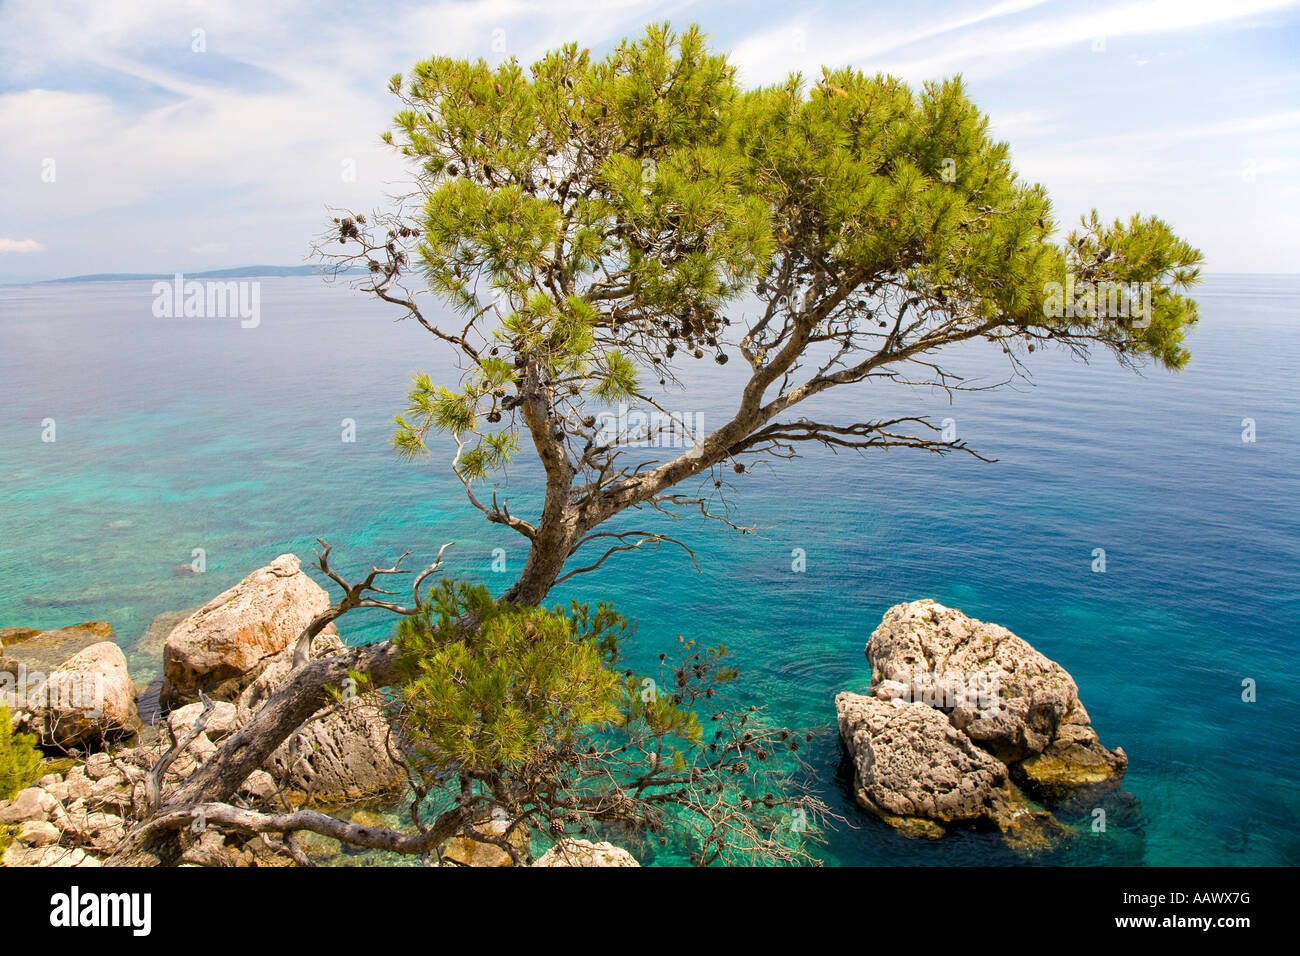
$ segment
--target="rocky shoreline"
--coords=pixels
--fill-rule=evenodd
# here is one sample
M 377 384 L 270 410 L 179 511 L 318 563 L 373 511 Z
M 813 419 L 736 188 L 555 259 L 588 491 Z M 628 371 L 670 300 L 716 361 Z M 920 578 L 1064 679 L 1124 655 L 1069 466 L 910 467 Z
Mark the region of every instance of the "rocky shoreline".
M 154 770 L 167 752 L 192 736 L 157 781 L 162 793 L 177 785 L 245 723 L 291 672 L 294 643 L 307 624 L 330 605 L 327 594 L 286 553 L 188 614 L 169 615 L 161 648 L 163 679 L 148 689 L 134 687 L 110 626 L 97 621 L 49 631 L 18 627 L 0 631 L 0 688 L 10 700 L 13 730 L 36 734 L 47 753 L 65 753 L 37 783 L 0 804 L 0 866 L 98 866 L 145 808 Z M 853 770 L 853 792 L 858 805 L 909 836 L 937 838 L 959 825 L 1001 831 L 1017 849 L 1047 847 L 1063 829 L 1044 805 L 1089 788 L 1115 789 L 1128 762 L 1123 750 L 1102 747 L 1069 673 L 1011 632 L 928 600 L 891 607 L 864 648 L 873 673 L 868 693 L 842 692 L 835 699 L 838 729 Z M 406 783 L 398 736 L 376 695 L 359 695 L 309 723 L 249 777 L 240 793 L 252 801 L 286 795 L 362 825 L 377 826 Z M 286 855 L 261 838 L 206 831 L 185 834 L 183 862 L 192 865 L 293 865 Z M 637 866 L 634 856 L 609 844 L 567 839 L 534 862 L 535 866 Z M 461 865 L 506 866 L 510 855 L 492 845 L 452 840 L 443 856 Z M 340 653 L 345 647 L 331 624 L 312 643 L 313 659 Z M 332 840 L 303 837 L 309 857 L 328 860 L 341 852 Z
M 294 642 L 307 623 L 329 604 L 327 593 L 305 574 L 295 556 L 284 554 L 174 624 L 162 646 L 164 673 L 155 707 L 148 702 L 154 688 L 135 688 L 127 675 L 125 659 L 107 624 L 95 622 L 52 631 L 13 627 L 0 633 L 0 674 L 22 691 L 10 713 L 14 731 L 36 733 L 47 752 L 67 752 L 62 772 L 50 773 L 0 807 L 0 834 L 8 828 L 10 841 L 0 860 L 5 866 L 94 866 L 111 852 L 146 801 L 146 781 L 165 753 L 194 727 L 202 712 L 201 693 L 214 703 L 201 732 L 177 755 L 160 780 L 163 793 L 189 775 L 227 737 L 236 732 L 291 671 Z M 241 794 L 259 800 L 279 792 L 354 816 L 351 806 L 389 799 L 406 783 L 392 729 L 376 697 L 361 695 L 311 723 L 247 779 Z M 186 848 L 185 862 L 208 865 L 285 864 L 260 838 L 242 839 L 207 830 Z M 310 650 L 313 658 L 340 653 L 344 646 L 332 626 L 317 636 Z M 140 720 L 137 701 L 160 716 L 147 726 Z M 73 679 L 91 674 L 74 688 Z

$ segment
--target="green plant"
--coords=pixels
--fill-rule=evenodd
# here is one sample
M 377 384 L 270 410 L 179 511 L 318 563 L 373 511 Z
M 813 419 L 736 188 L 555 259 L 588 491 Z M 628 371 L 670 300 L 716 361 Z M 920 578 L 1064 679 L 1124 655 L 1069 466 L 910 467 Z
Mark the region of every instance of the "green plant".
M 15 794 L 38 779 L 44 756 L 35 745 L 37 738 L 33 735 L 12 732 L 8 707 L 0 704 L 0 800 L 12 799 Z
M 414 820 L 429 814 L 461 835 L 496 843 L 508 852 L 527 836 L 549 840 L 616 832 L 622 841 L 649 837 L 665 845 L 669 832 L 682 838 L 693 861 L 704 865 L 722 860 L 777 863 L 810 862 L 802 823 L 826 817 L 826 808 L 798 786 L 800 734 L 766 724 L 757 708 L 730 705 L 724 690 L 738 675 L 724 663 L 725 647 L 699 647 L 681 637 L 678 659 L 662 654 L 653 675 L 639 674 L 622 664 L 622 644 L 633 632 L 627 621 L 607 604 L 548 609 L 497 604 L 482 586 L 443 582 L 430 595 L 426 609 L 401 622 L 396 640 L 401 651 L 398 720 L 415 752 L 408 763 L 415 781 Z M 482 827 L 489 820 L 498 821 L 515 840 Z

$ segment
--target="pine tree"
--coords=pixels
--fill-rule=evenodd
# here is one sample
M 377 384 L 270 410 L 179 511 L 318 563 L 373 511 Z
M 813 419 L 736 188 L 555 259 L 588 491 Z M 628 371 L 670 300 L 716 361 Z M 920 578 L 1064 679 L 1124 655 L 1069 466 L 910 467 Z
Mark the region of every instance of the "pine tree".
M 785 463 L 808 442 L 836 449 L 908 448 L 935 454 L 974 452 L 921 416 L 859 418 L 863 382 L 908 382 L 957 392 L 966 386 L 944 363 L 953 346 L 982 345 L 1004 356 L 1013 376 L 1043 347 L 1112 355 L 1123 365 L 1183 368 L 1197 305 L 1184 292 L 1198 280 L 1201 254 L 1154 216 L 1107 223 L 1094 211 L 1060 241 L 1046 190 L 1021 179 L 959 78 L 910 88 L 896 78 L 843 68 L 750 91 L 694 26 L 679 34 L 662 24 L 597 60 L 572 43 L 525 67 L 434 56 L 389 83 L 401 105 L 385 138 L 410 163 L 415 189 L 387 211 L 339 211 L 317 251 L 342 274 L 363 268 L 362 289 L 397 307 L 448 349 L 464 376 L 447 383 L 417 373 L 393 440 L 410 457 L 428 455 L 430 435 L 445 432 L 457 447 L 451 468 L 484 518 L 521 534 L 529 550 L 520 577 L 498 602 L 452 588 L 439 596 L 439 616 L 366 594 L 377 573 L 346 591 L 327 619 L 359 606 L 385 607 L 411 617 L 396 640 L 308 663 L 172 796 L 173 805 L 118 853 L 117 862 L 175 859 L 175 848 L 159 834 L 188 823 L 193 804 L 248 831 L 313 829 L 339 836 L 338 822 L 300 812 L 285 820 L 220 806 L 293 730 L 327 704 L 349 674 L 396 687 L 406 725 L 421 752 L 416 801 L 453 784 L 452 806 L 415 837 L 348 829 L 339 839 L 424 853 L 467 827 L 476 834 L 476 809 L 505 809 L 513 825 L 565 827 L 600 815 L 589 805 L 563 805 L 611 764 L 609 799 L 637 795 L 620 819 L 665 825 L 642 814 L 645 794 L 600 735 L 617 729 L 638 748 L 681 738 L 673 763 L 683 806 L 721 796 L 700 840 L 699 861 L 716 859 L 720 843 L 779 846 L 761 812 L 784 801 L 760 786 L 757 754 L 794 740 L 742 713 L 696 739 L 689 713 L 731 675 L 715 656 L 683 640 L 686 657 L 661 673 L 671 697 L 641 708 L 632 687 L 616 685 L 578 615 L 536 610 L 556 584 L 600 568 L 613 554 L 684 542 L 655 530 L 606 529 L 628 510 L 711 517 L 733 528 L 726 499 L 758 461 Z M 730 405 L 707 434 L 660 410 L 687 362 L 738 360 L 743 372 Z M 499 476 L 524 449 L 541 463 L 546 492 L 535 514 L 511 509 Z M 840 396 L 841 421 L 800 416 L 800 403 L 824 394 Z M 686 431 L 688 448 L 664 450 L 656 439 Z M 626 406 L 636 415 L 609 428 L 609 407 Z
M 425 455 L 430 432 L 450 433 L 459 449 L 452 466 L 477 509 L 526 538 L 530 555 L 509 600 L 537 605 L 556 582 L 602 563 L 569 559 L 596 546 L 610 553 L 674 541 L 661 533 L 614 541 L 597 527 L 629 508 L 723 516 L 723 495 L 755 461 L 793 458 L 804 441 L 840 448 L 910 447 L 938 454 L 969 450 L 924 419 L 814 421 L 797 415 L 800 402 L 835 389 L 845 411 L 861 406 L 852 387 L 873 380 L 908 381 L 958 391 L 962 380 L 943 367 L 947 348 L 975 341 L 1002 352 L 1013 375 L 1039 347 L 1109 352 L 1125 364 L 1185 365 L 1184 333 L 1196 320 L 1196 305 L 1181 293 L 1197 280 L 1201 256 L 1159 219 L 1139 216 L 1107 224 L 1094 212 L 1060 243 L 1046 192 L 1020 179 L 959 78 L 925 84 L 918 92 L 892 77 L 843 68 L 757 90 L 742 89 L 732 68 L 695 27 L 679 34 L 657 25 L 598 61 L 572 44 L 525 67 L 435 57 L 390 81 L 402 104 L 385 139 L 412 164 L 417 190 L 396 211 L 340 215 L 319 251 L 338 266 L 366 266 L 365 290 L 398 306 L 446 345 L 467 373 L 449 384 L 417 374 L 393 441 L 404 455 Z M 727 418 L 680 454 L 645 453 L 646 442 L 690 424 L 655 416 L 685 363 L 739 358 L 749 367 Z M 528 444 L 546 471 L 546 501 L 535 517 L 509 510 L 495 485 L 504 467 Z M 607 429 L 602 411 L 622 403 L 647 415 L 651 429 Z M 714 494 L 682 495 L 670 489 L 693 476 L 711 477 Z M 460 313 L 447 322 L 427 312 L 429 300 Z M 1080 292 L 1063 304 L 1057 289 Z

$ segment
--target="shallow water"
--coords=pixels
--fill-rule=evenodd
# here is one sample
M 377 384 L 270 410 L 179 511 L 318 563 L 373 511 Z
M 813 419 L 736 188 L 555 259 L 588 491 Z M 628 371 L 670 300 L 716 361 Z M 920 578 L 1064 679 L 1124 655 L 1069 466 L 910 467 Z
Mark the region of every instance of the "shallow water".
M 868 685 L 863 645 L 886 607 L 925 596 L 1010 628 L 1070 670 L 1104 743 L 1128 751 L 1127 804 L 1113 806 L 1106 834 L 1092 834 L 1085 808 L 1070 818 L 1080 835 L 1040 862 L 1059 864 L 1240 865 L 1300 863 L 1300 746 L 1295 733 L 1300 564 L 1299 278 L 1223 275 L 1197 290 L 1204 320 L 1190 340 L 1194 363 L 1183 373 L 1134 375 L 1099 357 L 1091 367 L 1057 353 L 1034 355 L 1035 386 L 957 396 L 866 386 L 838 407 L 876 418 L 899 412 L 954 417 L 959 435 L 997 463 L 900 451 L 867 455 L 818 453 L 730 479 L 736 521 L 763 529 L 745 538 L 697 521 L 681 528 L 699 558 L 698 573 L 678 549 L 612 557 L 599 572 L 569 581 L 554 598 L 610 599 L 640 623 L 634 661 L 646 664 L 683 634 L 731 646 L 749 699 L 791 725 L 830 729 L 834 692 Z M 447 381 L 451 372 L 427 333 L 343 288 L 300 279 L 261 279 L 261 326 L 244 330 L 235 319 L 154 319 L 148 281 L 0 288 L 0 625 L 59 626 L 84 620 L 111 621 L 141 684 L 158 672 L 157 656 L 137 649 L 155 615 L 194 607 L 285 550 L 307 557 L 317 535 L 329 540 L 342 567 L 384 563 L 408 549 L 416 562 L 450 539 L 449 571 L 503 589 L 523 560 L 522 538 L 480 520 L 437 452 L 423 465 L 398 461 L 387 445 L 409 372 L 421 367 Z M 838 773 L 839 744 L 829 734 L 812 747 L 824 794 L 854 824 L 831 833 L 825 859 L 843 864 L 1021 863 L 995 835 L 959 834 L 934 843 L 904 839 L 856 811 Z M 667 403 L 715 425 L 741 370 L 704 361 L 689 371 L 692 389 Z M 385 636 L 392 620 L 378 611 L 349 616 L 341 629 L 353 643 Z M 983 382 L 1006 374 L 995 355 L 967 350 L 956 365 Z M 510 475 L 515 512 L 526 513 L 536 489 L 535 472 L 523 465 Z M 506 548 L 507 574 L 490 571 L 494 547 Z M 1257 442 L 1242 442 L 1242 419 L 1256 420 Z M 806 550 L 807 572 L 792 572 L 792 549 Z M 41 442 L 43 419 L 54 418 L 57 442 Z M 195 548 L 206 552 L 206 573 L 189 571 Z M 344 418 L 356 420 L 356 442 L 340 440 Z M 1093 549 L 1106 549 L 1106 572 L 1092 572 Z M 1258 701 L 1242 701 L 1244 679 L 1256 681 Z

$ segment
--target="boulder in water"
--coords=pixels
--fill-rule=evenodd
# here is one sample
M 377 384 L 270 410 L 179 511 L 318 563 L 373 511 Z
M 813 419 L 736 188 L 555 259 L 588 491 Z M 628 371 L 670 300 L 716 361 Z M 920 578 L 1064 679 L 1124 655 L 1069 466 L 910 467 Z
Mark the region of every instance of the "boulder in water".
M 1103 748 L 1078 697 L 1078 687 L 1068 671 L 1002 626 L 976 620 L 928 599 L 898 605 L 888 610 L 867 644 L 866 655 L 872 666 L 873 694 L 921 701 L 949 715 L 950 721 L 976 744 L 1016 770 L 1026 780 L 1056 786 L 1083 785 L 1121 776 L 1128 762 L 1123 750 Z
M 1001 823 L 1009 820 L 1010 798 L 1006 765 L 978 747 L 951 724 L 941 712 L 930 707 L 845 692 L 835 697 L 839 732 L 850 754 L 854 770 L 854 792 L 857 803 L 903 831 L 917 835 L 938 836 L 946 823 Z

